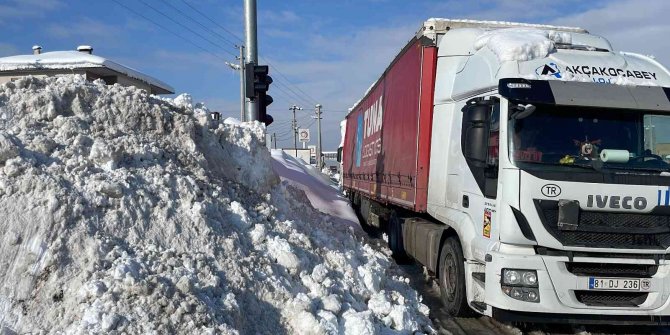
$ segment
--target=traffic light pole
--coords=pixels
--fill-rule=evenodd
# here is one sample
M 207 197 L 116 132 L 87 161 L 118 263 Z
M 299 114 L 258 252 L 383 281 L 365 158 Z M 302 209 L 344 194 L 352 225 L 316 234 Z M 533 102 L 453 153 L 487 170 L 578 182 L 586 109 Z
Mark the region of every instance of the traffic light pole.
M 244 122 L 245 121 L 246 107 L 245 81 L 244 58 L 244 51 L 245 47 L 241 45 L 236 45 L 240 52 L 239 58 L 240 64 L 239 63 L 240 69 L 240 109 L 241 107 L 240 114 L 240 120 Z
M 317 168 L 320 172 L 322 168 L 323 164 L 322 155 L 321 129 L 321 111 L 322 105 L 317 103 L 316 108 L 317 130 L 317 148 L 316 152 L 317 158 Z
M 247 63 L 246 66 L 258 65 L 257 38 L 257 13 L 256 0 L 244 0 L 244 10 L 245 32 L 246 59 Z M 247 104 L 245 121 L 254 121 L 259 120 L 259 112 L 258 107 L 259 101 L 257 94 L 254 99 L 251 99 Z M 251 63 L 254 65 L 249 65 Z

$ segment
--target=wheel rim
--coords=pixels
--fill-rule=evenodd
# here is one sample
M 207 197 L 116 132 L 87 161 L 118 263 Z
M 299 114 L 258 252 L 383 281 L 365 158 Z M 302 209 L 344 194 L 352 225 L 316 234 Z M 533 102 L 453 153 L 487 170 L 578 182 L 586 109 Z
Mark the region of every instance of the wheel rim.
M 456 263 L 451 253 L 448 253 L 445 257 L 445 261 L 443 265 L 442 282 L 445 289 L 446 297 L 448 301 L 454 301 L 456 293 L 457 283 L 458 277 L 456 269 Z

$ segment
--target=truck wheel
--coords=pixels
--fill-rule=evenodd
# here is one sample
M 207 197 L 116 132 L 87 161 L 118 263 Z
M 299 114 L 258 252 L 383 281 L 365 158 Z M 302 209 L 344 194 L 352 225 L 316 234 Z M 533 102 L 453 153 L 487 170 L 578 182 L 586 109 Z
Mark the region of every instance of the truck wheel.
M 467 317 L 475 315 L 469 306 L 467 300 L 465 281 L 464 258 L 461 245 L 459 241 L 456 237 L 452 236 L 447 238 L 444 242 L 440 255 L 439 270 L 439 283 L 442 302 L 453 317 Z
M 404 247 L 402 233 L 402 227 L 401 220 L 398 216 L 396 211 L 392 211 L 389 217 L 387 230 L 388 232 L 388 245 L 392 252 L 394 258 L 398 260 L 406 260 L 407 256 L 405 252 Z

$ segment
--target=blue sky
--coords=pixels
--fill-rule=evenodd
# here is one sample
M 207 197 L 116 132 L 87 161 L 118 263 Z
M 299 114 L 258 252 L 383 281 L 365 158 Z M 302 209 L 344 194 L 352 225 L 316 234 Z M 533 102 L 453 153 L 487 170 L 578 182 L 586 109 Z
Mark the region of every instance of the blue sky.
M 366 90 L 425 19 L 432 17 L 462 18 L 515 21 L 579 26 L 609 39 L 616 49 L 655 55 L 662 64 L 670 64 L 670 40 L 666 37 L 670 29 L 670 1 L 660 0 L 583 1 L 513 0 L 431 1 L 409 0 L 292 0 L 280 1 L 258 0 L 259 24 L 259 54 L 274 67 L 270 72 L 275 80 L 270 92 L 276 101 L 268 108 L 276 121 L 268 130 L 278 134 L 281 146 L 292 146 L 289 124 L 290 115 L 289 106 L 296 104 L 304 108 L 298 115 L 299 125 L 317 129 L 310 116 L 317 101 L 324 106 L 324 150 L 334 150 L 339 142 L 339 123 L 348 109 Z M 94 46 L 94 53 L 135 68 L 171 84 L 179 93 L 186 92 L 227 116 L 239 116 L 239 76 L 223 62 L 234 61 L 236 36 L 243 37 L 242 0 L 0 0 L 0 56 L 31 53 L 31 45 L 40 44 L 47 51 L 74 49 L 77 45 L 88 44 Z M 178 37 L 151 22 L 147 18 L 182 36 Z M 146 17 L 139 16 L 123 7 L 125 6 Z M 196 19 L 200 24 L 192 22 L 188 17 Z M 185 29 L 172 19 L 190 28 Z M 192 9 L 205 13 L 207 18 Z

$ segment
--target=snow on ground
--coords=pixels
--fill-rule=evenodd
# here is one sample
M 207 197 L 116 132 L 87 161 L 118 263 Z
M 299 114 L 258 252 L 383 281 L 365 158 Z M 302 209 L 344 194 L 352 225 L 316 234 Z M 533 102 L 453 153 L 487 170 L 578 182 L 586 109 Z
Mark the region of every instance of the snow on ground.
M 304 191 L 312 206 L 323 213 L 330 215 L 332 219 L 336 221 L 340 224 L 345 224 L 360 232 L 362 232 L 356 215 L 350 205 L 348 200 L 339 192 L 339 186 L 335 183 L 327 176 L 317 171 L 315 167 L 303 163 L 279 149 L 272 149 L 272 155 L 274 168 L 283 180 L 287 181 L 293 186 Z
M 87 82 L 80 76 L 41 79 L 28 77 L 0 86 L 0 217 L 0 333 L 38 332 L 79 334 L 102 333 L 158 334 L 163 333 L 260 334 L 406 334 L 432 331 L 426 307 L 404 277 L 395 274 L 387 252 L 372 247 L 355 223 L 355 218 L 335 189 L 292 159 L 271 154 L 264 146 L 264 127 L 258 123 L 217 122 L 208 118 L 207 109 L 184 96 L 169 102 L 135 88 Z

